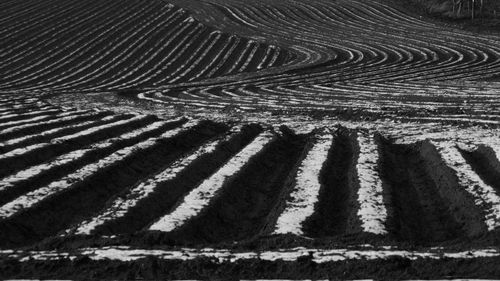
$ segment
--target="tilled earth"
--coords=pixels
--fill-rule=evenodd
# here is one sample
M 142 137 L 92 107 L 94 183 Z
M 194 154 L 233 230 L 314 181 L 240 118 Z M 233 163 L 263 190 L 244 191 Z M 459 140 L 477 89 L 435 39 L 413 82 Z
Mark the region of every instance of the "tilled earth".
M 500 171 L 499 100 L 500 36 L 474 34 L 415 18 L 381 0 L 359 1 L 289 1 L 261 0 L 251 3 L 235 0 L 183 1 L 10 1 L 0 4 L 3 17 L 0 32 L 0 262 L 0 278 L 145 279 L 252 279 L 263 278 L 326 279 L 494 278 L 500 276 Z

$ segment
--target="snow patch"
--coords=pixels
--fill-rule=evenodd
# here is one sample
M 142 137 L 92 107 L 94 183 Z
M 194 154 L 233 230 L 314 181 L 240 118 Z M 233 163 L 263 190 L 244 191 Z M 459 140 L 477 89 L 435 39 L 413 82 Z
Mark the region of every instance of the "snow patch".
M 479 175 L 474 172 L 472 168 L 467 162 L 454 144 L 450 142 L 433 142 L 439 150 L 443 159 L 447 165 L 454 170 L 458 178 L 460 186 L 464 187 L 475 199 L 475 204 L 483 210 L 485 214 L 484 219 L 489 231 L 492 231 L 500 226 L 500 198 L 494 189 L 490 186 L 483 182 Z
M 225 138 L 220 139 L 207 143 L 191 154 L 183 158 L 178 160 L 166 169 L 154 176 L 142 182 L 128 192 L 125 196 L 117 198 L 108 209 L 105 210 L 95 217 L 83 222 L 76 227 L 75 234 L 90 234 L 95 228 L 108 222 L 124 216 L 131 209 L 141 200 L 147 197 L 156 189 L 159 184 L 173 179 L 188 166 L 201 156 L 207 154 L 212 153 L 220 143 L 227 140 L 231 135 L 230 135 Z M 68 230 L 67 233 L 73 232 L 72 230 Z
M 193 121 L 187 123 L 180 128 L 168 131 L 157 138 L 152 138 L 134 145 L 121 149 L 106 157 L 94 163 L 87 165 L 72 173 L 43 187 L 37 189 L 19 197 L 8 203 L 0 207 L 0 218 L 8 218 L 28 208 L 30 208 L 47 198 L 57 193 L 71 188 L 76 184 L 83 181 L 88 177 L 101 170 L 119 161 L 121 161 L 134 153 L 146 149 L 155 145 L 158 140 L 174 137 L 183 131 L 187 130 L 196 125 L 197 121 Z
M 278 234 L 293 233 L 291 234 L 303 235 L 302 225 L 307 218 L 313 214 L 314 210 L 314 206 L 318 200 L 319 191 L 321 187 L 320 178 L 320 172 L 327 158 L 329 150 L 332 144 L 333 136 L 330 132 L 319 137 L 316 142 L 302 162 L 295 178 L 295 185 L 289 199 L 287 200 L 285 209 L 278 219 L 274 233 Z
M 209 204 L 212 199 L 222 187 L 227 180 L 241 170 L 251 158 L 258 153 L 269 143 L 274 139 L 274 135 L 266 131 L 260 135 L 233 157 L 221 168 L 210 177 L 201 183 L 198 187 L 193 190 L 184 198 L 182 203 L 171 213 L 163 217 L 153 224 L 149 229 L 158 231 L 169 232 L 185 224 L 190 219 L 198 214 Z
M 268 261 L 296 261 L 300 258 L 311 257 L 312 262 L 319 263 L 360 260 L 382 260 L 397 257 L 413 260 L 424 259 L 468 259 L 500 257 L 500 251 L 494 248 L 474 249 L 463 251 L 445 251 L 439 250 L 415 251 L 394 249 L 390 250 L 382 249 L 375 249 L 371 250 L 363 249 L 357 250 L 344 248 L 340 249 L 316 249 L 300 247 L 296 248 L 257 252 L 238 252 L 225 249 L 214 249 L 210 248 L 196 249 L 185 248 L 177 250 L 135 249 L 125 246 L 111 246 L 100 248 L 83 248 L 70 253 L 53 251 L 28 251 L 0 252 L 0 257 L 17 259 L 21 262 L 37 261 L 74 260 L 79 257 L 85 256 L 92 260 L 113 260 L 125 262 L 134 261 L 151 257 L 166 260 L 178 260 L 187 261 L 202 258 L 209 258 L 219 263 L 242 261 L 256 259 Z
M 384 203 L 382 182 L 378 170 L 378 162 L 379 160 L 378 149 L 373 137 L 368 137 L 358 132 L 359 155 L 356 167 L 359 183 L 359 188 L 357 193 L 358 197 L 359 207 L 357 214 L 361 221 L 361 225 L 364 232 L 368 232 L 376 234 L 387 234 L 385 223 L 387 219 L 387 211 Z

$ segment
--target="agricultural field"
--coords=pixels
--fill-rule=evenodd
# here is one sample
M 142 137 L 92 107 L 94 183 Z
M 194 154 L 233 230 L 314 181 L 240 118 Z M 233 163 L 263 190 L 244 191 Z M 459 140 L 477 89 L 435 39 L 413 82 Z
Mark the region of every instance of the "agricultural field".
M 255 0 L 153 0 L 149 1 L 127 0 L 7 0 L 0 3 L 0 251 L 0 278 L 113 279 L 387 279 L 500 278 L 500 34 L 468 32 L 415 14 L 387 0 Z

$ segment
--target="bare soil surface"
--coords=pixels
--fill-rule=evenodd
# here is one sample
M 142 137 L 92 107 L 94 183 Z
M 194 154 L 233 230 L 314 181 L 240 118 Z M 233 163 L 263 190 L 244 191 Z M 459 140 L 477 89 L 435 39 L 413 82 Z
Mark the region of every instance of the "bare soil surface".
M 0 278 L 115 279 L 255 279 L 259 278 L 336 279 L 494 278 L 499 276 L 500 238 L 500 107 L 498 75 L 500 68 L 500 36 L 495 30 L 496 21 L 469 24 L 432 18 L 408 1 L 373 0 L 365 1 L 220 0 L 116 1 L 10 0 L 0 5 Z

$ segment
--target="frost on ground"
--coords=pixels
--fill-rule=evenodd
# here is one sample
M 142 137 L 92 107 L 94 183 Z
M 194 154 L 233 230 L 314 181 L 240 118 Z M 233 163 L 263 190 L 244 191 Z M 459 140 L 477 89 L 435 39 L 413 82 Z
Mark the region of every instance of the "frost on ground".
M 302 162 L 295 178 L 295 185 L 289 199 L 287 200 L 285 209 L 278 219 L 274 232 L 276 234 L 284 234 L 289 233 L 299 235 L 303 235 L 302 225 L 306 219 L 313 214 L 315 204 L 318 200 L 319 191 L 321 187 L 320 178 L 320 172 L 327 158 L 329 150 L 332 144 L 333 136 L 331 133 L 326 133 L 318 137 L 314 145 L 308 153 L 306 157 Z
M 101 248 L 84 248 L 72 252 L 48 251 L 8 251 L 0 252 L 0 257 L 19 259 L 20 262 L 34 261 L 54 261 L 67 259 L 72 260 L 85 256 L 92 260 L 134 261 L 150 257 L 166 260 L 180 260 L 185 261 L 203 258 L 211 258 L 221 263 L 258 259 L 268 261 L 296 261 L 300 258 L 311 257 L 313 262 L 318 263 L 334 262 L 356 260 L 380 260 L 397 257 L 413 260 L 422 259 L 467 259 L 500 257 L 500 251 L 494 248 L 474 249 L 463 251 L 447 251 L 439 250 L 417 251 L 379 248 L 367 249 L 330 249 L 296 248 L 257 252 L 239 252 L 223 249 L 214 249 L 210 248 L 196 249 L 185 248 L 178 250 L 136 249 L 125 246 L 110 246 Z
M 59 156 L 44 163 L 27 168 L 1 179 L 0 184 L 0 191 L 13 187 L 20 182 L 28 180 L 50 170 L 63 165 L 77 161 L 82 158 L 84 158 L 87 153 L 110 147 L 118 141 L 128 140 L 136 137 L 148 132 L 159 128 L 166 124 L 164 121 L 159 121 L 142 128 L 123 134 L 115 138 L 108 139 L 85 148 L 76 150 Z
M 448 166 L 454 170 L 458 178 L 460 186 L 466 189 L 473 197 L 476 205 L 482 209 L 485 215 L 484 221 L 490 231 L 500 227 L 500 198 L 494 189 L 488 185 L 475 173 L 470 165 L 466 161 L 454 143 L 446 142 L 433 143 L 438 147 L 443 159 Z
M 201 183 L 198 187 L 193 190 L 184 198 L 182 203 L 171 213 L 161 218 L 150 227 L 150 230 L 156 230 L 165 232 L 169 232 L 183 225 L 190 219 L 200 213 L 210 202 L 216 195 L 228 179 L 240 171 L 254 155 L 258 154 L 264 147 L 274 139 L 274 135 L 270 132 L 266 131 L 260 135 L 233 157 L 221 168 L 210 177 Z
M 90 219 L 79 224 L 74 231 L 70 230 L 66 231 L 68 233 L 74 232 L 74 234 L 90 234 L 95 228 L 108 222 L 124 216 L 129 210 L 136 206 L 139 201 L 147 197 L 156 190 L 157 186 L 160 184 L 173 179 L 188 166 L 201 156 L 207 154 L 212 153 L 220 143 L 226 140 L 233 135 L 230 135 L 224 138 L 213 141 L 207 143 L 194 152 L 178 160 L 161 172 L 149 178 L 144 180 L 130 190 L 128 192 L 125 196 L 116 198 L 109 208 L 103 211 L 97 216 Z
M 143 120 L 148 117 L 143 115 L 141 116 L 137 116 L 130 119 L 122 120 L 90 128 L 80 132 L 56 138 L 46 143 L 39 143 L 28 146 L 23 148 L 19 148 L 11 151 L 7 153 L 0 155 L 0 159 L 6 159 L 19 156 L 32 151 L 54 144 L 58 144 L 64 142 L 70 141 L 81 137 L 90 135 L 102 130 L 119 126 L 132 122 Z M 118 116 L 109 116 L 101 119 L 101 121 L 111 121 L 120 117 Z
M 170 138 L 175 136 L 182 132 L 191 128 L 197 124 L 196 120 L 187 123 L 180 128 L 168 131 L 157 138 L 152 138 L 134 145 L 121 149 L 106 157 L 94 163 L 87 165 L 72 173 L 43 187 L 37 189 L 19 197 L 8 203 L 0 207 L 0 218 L 8 218 L 25 209 L 30 208 L 47 198 L 57 193 L 68 189 L 92 175 L 98 171 L 126 158 L 140 150 L 146 149 L 155 145 L 158 140 Z
M 359 155 L 356 166 L 356 170 L 359 182 L 359 188 L 357 193 L 358 197 L 359 209 L 357 214 L 361 221 L 361 226 L 364 232 L 367 232 L 377 234 L 388 234 L 385 225 L 387 218 L 387 211 L 384 203 L 382 182 L 378 170 L 378 164 L 379 160 L 378 149 L 373 137 L 367 136 L 361 133 L 358 133 Z

